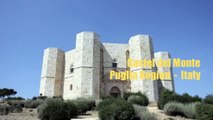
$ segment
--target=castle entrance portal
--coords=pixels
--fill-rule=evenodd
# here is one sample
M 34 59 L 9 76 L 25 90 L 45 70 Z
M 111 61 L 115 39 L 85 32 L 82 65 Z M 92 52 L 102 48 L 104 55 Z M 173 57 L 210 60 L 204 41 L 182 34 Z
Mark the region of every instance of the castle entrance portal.
M 118 87 L 114 86 L 115 87 L 112 87 L 110 91 L 110 95 L 114 97 L 117 97 L 121 95 L 120 90 Z

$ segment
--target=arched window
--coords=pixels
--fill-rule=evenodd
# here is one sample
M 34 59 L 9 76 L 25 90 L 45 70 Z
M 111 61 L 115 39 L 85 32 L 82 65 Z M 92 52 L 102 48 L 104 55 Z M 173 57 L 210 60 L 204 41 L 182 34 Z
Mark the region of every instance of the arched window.
M 73 73 L 74 71 L 74 66 L 72 64 L 70 67 L 70 73 Z
M 115 68 L 117 67 L 117 60 L 114 58 L 113 60 L 112 67 Z

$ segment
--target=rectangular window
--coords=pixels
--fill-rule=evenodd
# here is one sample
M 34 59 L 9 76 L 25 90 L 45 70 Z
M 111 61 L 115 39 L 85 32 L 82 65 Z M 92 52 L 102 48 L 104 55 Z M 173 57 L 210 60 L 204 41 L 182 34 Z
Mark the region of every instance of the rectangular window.
M 117 63 L 112 63 L 112 65 L 115 69 L 117 67 Z
M 72 86 L 73 87 L 71 83 L 70 88 L 70 90 L 72 90 Z

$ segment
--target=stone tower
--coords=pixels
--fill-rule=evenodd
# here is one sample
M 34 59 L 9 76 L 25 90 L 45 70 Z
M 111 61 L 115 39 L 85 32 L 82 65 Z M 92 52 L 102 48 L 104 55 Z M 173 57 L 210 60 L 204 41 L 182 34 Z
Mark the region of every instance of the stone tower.
M 147 35 L 137 35 L 132 37 L 131 37 L 129 41 L 130 57 L 131 58 L 137 60 L 142 60 L 147 59 L 145 60 L 150 60 L 154 58 L 154 55 L 152 41 L 151 37 Z M 156 80 L 141 80 L 139 76 L 138 79 L 139 80 L 131 80 L 131 92 L 137 92 L 139 91 L 147 95 L 150 101 L 156 101 L 158 98 L 158 84 Z M 130 68 L 131 71 L 138 72 L 138 76 L 139 75 L 141 74 L 139 72 L 142 70 L 146 72 L 154 72 L 155 70 L 155 68 L 149 67 L 144 67 L 139 68 Z
M 171 77 L 171 79 L 166 79 L 160 80 L 160 83 L 158 84 L 159 88 L 160 92 L 163 87 L 172 91 L 175 91 L 174 86 L 174 81 L 172 67 L 172 64 L 170 64 L 171 67 L 161 67 L 156 64 L 157 66 L 158 73 L 159 72 L 169 72 Z M 154 54 L 155 58 L 156 61 L 161 60 L 166 60 L 170 59 L 171 60 L 170 54 L 167 52 L 158 52 Z
M 99 90 L 100 80 L 100 46 L 99 35 L 93 32 L 82 32 L 78 34 L 77 33 L 76 42 L 76 59 L 77 61 L 75 63 L 75 75 L 79 77 L 77 77 L 75 79 L 80 82 L 80 86 L 81 96 L 92 96 L 96 98 L 98 98 L 100 94 L 99 95 L 100 89 Z
M 40 91 L 40 95 L 49 96 L 47 97 L 58 96 L 62 96 L 63 92 L 63 83 L 64 77 L 63 79 L 64 71 L 64 53 L 62 50 L 55 48 L 47 48 L 46 50 L 45 48 L 43 59 L 42 72 L 41 76 Z

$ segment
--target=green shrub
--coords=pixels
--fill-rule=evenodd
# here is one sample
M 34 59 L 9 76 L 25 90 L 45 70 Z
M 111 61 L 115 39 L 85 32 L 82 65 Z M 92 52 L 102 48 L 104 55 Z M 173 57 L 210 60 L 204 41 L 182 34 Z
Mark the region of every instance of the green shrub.
M 11 106 L 11 108 L 10 112 L 16 112 L 17 113 L 22 112 L 22 106 Z
M 45 120 L 69 120 L 73 117 L 77 116 L 76 109 L 75 105 L 71 102 L 65 102 L 60 99 L 47 99 L 45 103 L 38 107 L 38 115 L 40 119 Z
M 63 101 L 62 100 L 54 99 L 48 99 L 45 104 L 41 105 L 38 110 L 39 118 L 43 120 L 67 120 L 67 116 L 65 112 L 65 105 Z
M 22 112 L 22 108 L 24 107 L 25 100 L 9 100 L 8 99 L 7 104 L 9 104 L 11 107 L 9 111 L 10 112 Z
M 19 105 L 21 104 L 10 104 L 12 105 L 7 104 L 3 104 L 1 105 L 0 106 L 0 114 L 6 115 L 7 114 L 12 112 L 16 112 L 17 113 L 22 112 L 22 106 Z
M 37 99 L 46 100 L 47 98 L 47 96 L 38 96 Z
M 183 93 L 185 94 L 179 95 L 180 98 L 178 99 L 181 100 L 177 102 L 185 103 L 198 102 L 202 102 L 202 100 L 198 95 L 192 96 L 191 96 L 187 93 Z
M 154 113 L 150 113 L 146 108 L 147 107 L 137 105 L 133 105 L 135 113 L 136 118 L 140 119 L 141 120 L 157 120 L 157 119 Z
M 211 104 L 213 104 L 213 94 L 210 94 L 206 96 L 204 100 L 204 103 Z
M 126 94 L 125 92 L 123 96 L 124 100 L 128 100 L 129 97 L 133 95 L 142 96 L 146 96 L 140 92 L 127 92 Z
M 63 97 L 61 96 L 53 96 L 53 99 L 59 99 L 63 100 Z
M 104 101 L 99 102 L 98 107 L 97 105 L 97 110 L 100 110 L 105 107 L 115 102 L 116 101 L 121 100 L 121 98 L 109 98 L 107 99 L 102 100 Z
M 186 104 L 174 102 L 170 102 L 166 104 L 165 104 L 164 108 L 164 112 L 168 115 L 175 116 L 180 115 L 178 116 L 183 116 L 183 117 L 195 119 L 196 117 L 196 111 L 195 107 L 197 103 L 188 103 Z
M 49 120 L 49 113 L 46 108 L 48 106 L 47 103 L 45 103 L 41 105 L 37 108 L 38 118 L 40 118 L 42 120 Z
M 183 113 L 184 107 L 185 106 L 181 103 L 174 102 L 170 102 L 166 104 L 165 104 L 164 108 L 164 112 L 168 115 L 173 116 L 178 116 L 176 115 L 183 116 L 184 116 L 184 111 Z
M 186 93 L 185 93 L 182 95 L 177 94 L 172 91 L 165 89 L 164 89 L 162 93 L 158 102 L 158 107 L 159 109 L 163 109 L 164 105 L 169 102 L 173 102 L 173 101 L 182 103 L 186 104 L 184 103 L 200 102 L 203 100 L 198 96 L 197 95 L 195 96 L 191 96 Z
M 196 113 L 197 115 L 196 110 L 196 104 L 199 104 L 197 103 L 188 103 L 184 105 L 184 110 L 183 110 L 184 112 L 184 116 L 188 118 L 195 119 L 196 117 Z
M 146 106 L 148 105 L 148 98 L 146 96 L 132 95 L 128 98 L 128 102 L 130 102 L 130 103 L 139 105 Z
M 196 102 L 202 102 L 202 98 L 197 95 L 196 95 L 194 96 L 193 96 L 191 101 Z
M 9 97 L 5 99 L 6 101 L 11 100 L 26 100 L 24 98 L 20 97 Z
M 77 108 L 78 112 L 78 114 L 85 114 L 89 109 L 88 103 L 86 102 L 84 101 L 86 100 L 74 100 L 73 102 Z
M 95 99 L 91 97 L 87 98 L 77 98 L 76 100 L 85 102 L 87 104 L 88 108 L 88 110 L 92 110 L 93 107 L 95 107 Z
M 37 100 L 37 97 L 35 96 L 31 98 L 33 99 L 31 100 Z
M 0 106 L 0 115 L 6 115 L 10 112 L 11 106 L 7 104 L 3 104 L 1 105 Z
M 107 99 L 111 99 L 115 97 L 112 96 L 102 96 L 101 98 L 102 100 Z
M 98 115 L 99 113 L 99 119 L 102 120 L 129 120 L 133 119 L 135 115 L 133 106 L 128 102 L 121 99 L 113 101 L 113 103 L 111 103 L 111 104 L 100 109 Z
M 72 118 L 77 116 L 78 115 L 78 111 L 76 106 L 75 105 L 72 101 L 66 101 L 65 104 L 65 110 L 67 114 L 68 118 Z
M 8 104 L 12 106 L 19 106 L 24 107 L 25 101 L 26 100 L 11 100 L 7 101 Z
M 100 110 L 108 105 L 112 104 L 112 102 L 113 98 L 108 98 L 110 99 L 105 99 L 99 102 L 97 106 L 97 110 Z
M 163 109 L 164 105 L 169 101 L 169 95 L 170 97 L 173 93 L 174 95 L 174 92 L 167 89 L 163 89 L 157 104 L 159 109 Z
M 124 100 L 128 100 L 128 98 L 132 95 L 136 95 L 134 93 L 126 92 L 128 93 L 124 93 L 123 96 Z
M 207 104 L 201 103 L 203 104 L 197 104 L 196 106 L 197 118 L 200 120 L 213 120 L 213 105 L 211 104 Z
M 87 98 L 88 104 L 90 108 L 90 110 L 96 106 L 96 103 L 94 98 L 90 97 L 91 98 Z
M 25 108 L 36 108 L 40 105 L 44 103 L 44 101 L 40 99 L 36 99 L 38 100 L 27 100 L 24 105 Z

